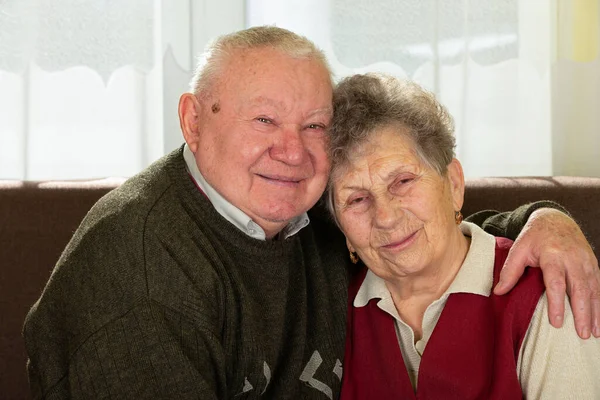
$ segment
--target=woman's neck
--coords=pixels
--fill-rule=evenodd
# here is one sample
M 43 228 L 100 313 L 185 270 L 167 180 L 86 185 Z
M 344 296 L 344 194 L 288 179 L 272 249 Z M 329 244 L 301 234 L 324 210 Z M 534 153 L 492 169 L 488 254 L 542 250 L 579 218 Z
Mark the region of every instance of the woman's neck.
M 458 228 L 456 234 L 453 234 L 448 244 L 447 249 L 441 260 L 433 265 L 428 266 L 418 273 L 400 277 L 392 281 L 386 281 L 386 285 L 391 294 L 396 309 L 401 319 L 411 327 L 415 334 L 415 342 L 422 337 L 422 320 L 427 307 L 440 298 L 453 282 L 465 259 L 470 245 L 470 238 L 464 236 Z

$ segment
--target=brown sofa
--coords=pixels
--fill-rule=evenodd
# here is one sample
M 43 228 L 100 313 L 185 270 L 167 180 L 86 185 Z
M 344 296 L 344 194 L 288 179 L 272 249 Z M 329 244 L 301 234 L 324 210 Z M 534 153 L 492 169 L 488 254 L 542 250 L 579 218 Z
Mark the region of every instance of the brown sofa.
M 62 250 L 86 213 L 97 199 L 121 183 L 120 178 L 85 182 L 34 182 L 0 181 L 0 399 L 28 399 L 29 395 L 25 368 L 26 356 L 21 335 L 21 327 L 27 311 L 39 296 Z M 552 199 L 564 205 L 581 225 L 596 250 L 596 256 L 600 255 L 600 178 L 555 177 L 551 178 L 491 178 L 468 180 L 464 211 L 465 216 L 475 211 L 485 209 L 509 210 L 523 203 L 541 199 Z

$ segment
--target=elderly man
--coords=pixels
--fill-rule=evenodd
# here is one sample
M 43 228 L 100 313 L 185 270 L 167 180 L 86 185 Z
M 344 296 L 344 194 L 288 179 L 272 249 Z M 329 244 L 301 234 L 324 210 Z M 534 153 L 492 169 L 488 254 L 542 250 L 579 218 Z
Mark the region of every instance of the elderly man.
M 192 93 L 183 94 L 178 109 L 186 145 L 161 159 L 99 201 L 89 213 L 61 257 L 44 292 L 27 317 L 24 333 L 29 355 L 28 371 L 35 398 L 195 398 L 210 399 L 243 398 L 337 398 L 340 387 L 345 330 L 348 255 L 341 235 L 316 205 L 328 180 L 327 131 L 331 119 L 332 81 L 324 56 L 310 41 L 283 29 L 260 26 L 221 37 L 210 47 L 205 64 L 196 72 Z M 504 291 L 515 283 L 524 264 L 542 262 L 551 291 L 556 284 L 553 316 L 560 315 L 566 275 L 575 275 L 570 284 L 583 288 L 575 300 L 583 335 L 589 336 L 591 316 L 589 290 L 597 290 L 597 275 L 590 286 L 583 285 L 586 274 L 595 274 L 596 263 L 590 249 L 575 223 L 560 212 L 544 208 L 544 201 L 488 220 L 486 224 L 506 234 L 531 216 L 523 236 L 517 240 Z M 543 234 L 550 223 L 559 233 Z M 559 261 L 543 261 L 562 251 Z M 566 270 L 561 259 L 572 260 Z

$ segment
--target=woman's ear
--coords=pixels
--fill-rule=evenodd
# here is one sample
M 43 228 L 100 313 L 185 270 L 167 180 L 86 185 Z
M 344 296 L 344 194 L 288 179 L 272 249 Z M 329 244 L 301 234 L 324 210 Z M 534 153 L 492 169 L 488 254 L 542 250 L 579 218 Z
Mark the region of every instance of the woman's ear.
M 178 110 L 180 125 L 184 138 L 190 149 L 194 153 L 198 150 L 199 132 L 201 104 L 197 97 L 192 93 L 185 93 L 180 97 Z
M 450 185 L 450 189 L 453 202 L 454 210 L 457 211 L 461 210 L 464 202 L 465 183 L 463 171 L 461 164 L 455 157 L 448 166 L 447 172 L 448 178 Z
M 348 239 L 346 239 L 347 247 L 350 252 L 356 252 L 354 248 Z

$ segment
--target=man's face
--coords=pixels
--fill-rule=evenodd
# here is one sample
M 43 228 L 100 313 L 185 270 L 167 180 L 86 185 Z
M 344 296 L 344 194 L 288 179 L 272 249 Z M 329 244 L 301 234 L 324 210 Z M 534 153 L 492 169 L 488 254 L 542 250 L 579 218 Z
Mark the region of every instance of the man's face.
M 248 215 L 266 231 L 268 237 L 275 235 L 292 219 L 306 211 L 315 204 L 324 191 L 328 179 L 329 165 L 326 148 L 327 140 L 326 131 L 331 119 L 332 86 L 327 70 L 319 62 L 291 58 L 272 48 L 239 51 L 226 61 L 219 81 L 206 99 L 202 99 L 198 120 L 197 144 L 190 144 L 200 170 L 207 182 L 229 201 Z

